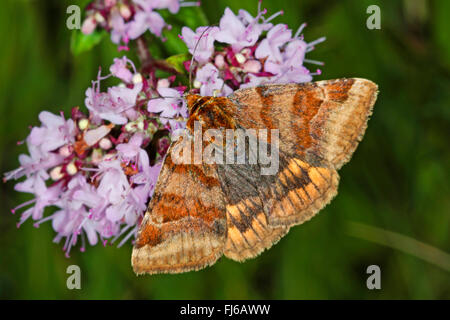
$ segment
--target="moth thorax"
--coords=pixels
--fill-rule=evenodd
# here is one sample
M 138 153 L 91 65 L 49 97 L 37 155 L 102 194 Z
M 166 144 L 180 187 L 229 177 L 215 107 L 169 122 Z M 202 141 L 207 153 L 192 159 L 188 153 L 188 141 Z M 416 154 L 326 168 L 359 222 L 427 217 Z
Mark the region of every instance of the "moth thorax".
M 195 122 L 198 122 L 201 126 L 201 130 L 214 129 L 233 129 L 235 126 L 233 119 L 229 116 L 226 110 L 230 101 L 224 97 L 217 97 L 193 95 L 189 95 L 186 97 L 189 114 L 189 118 L 186 126 L 193 131 Z
M 188 107 L 189 115 L 191 115 L 197 109 L 203 99 L 201 98 L 206 98 L 199 95 L 193 94 L 188 94 L 186 97 L 187 109 Z

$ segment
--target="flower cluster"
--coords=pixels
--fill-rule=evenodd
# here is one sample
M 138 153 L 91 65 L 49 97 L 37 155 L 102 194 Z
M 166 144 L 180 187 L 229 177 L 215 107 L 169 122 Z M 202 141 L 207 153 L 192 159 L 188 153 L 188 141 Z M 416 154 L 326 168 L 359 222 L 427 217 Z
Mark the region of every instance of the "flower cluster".
M 198 89 L 201 95 L 227 95 L 236 89 L 271 83 L 298 83 L 311 81 L 313 75 L 322 73 L 319 68 L 314 74 L 303 66 L 304 62 L 323 64 L 317 61 L 305 59 L 305 54 L 314 49 L 315 45 L 325 40 L 325 38 L 321 38 L 309 43 L 305 42 L 301 33 L 306 24 L 302 24 L 294 34 L 285 24 L 272 24 L 273 19 L 283 14 L 282 10 L 265 19 L 266 9 L 261 10 L 259 1 L 258 14 L 254 17 L 246 11 L 240 9 L 237 16 L 227 7 L 218 27 L 199 27 L 194 31 L 187 27 L 183 27 L 181 36 L 193 57 L 194 64 L 187 63 L 186 68 L 195 73 L 194 88 Z
M 164 28 L 171 29 L 171 26 L 166 23 L 158 10 L 164 9 L 168 9 L 170 13 L 175 14 L 179 11 L 180 7 L 191 6 L 198 6 L 200 2 L 188 2 L 180 0 L 95 0 L 86 7 L 87 17 L 84 21 L 81 29 L 84 34 L 90 34 L 98 27 L 106 29 L 111 35 L 111 42 L 118 44 L 123 44 L 122 48 L 128 50 L 127 44 L 131 40 L 136 39 L 146 32 L 147 30 L 158 37 L 162 37 L 162 32 Z
M 136 71 L 133 63 L 125 57 L 115 59 L 108 76 L 103 76 L 99 73 L 98 78 L 86 92 L 85 104 L 89 112 L 88 116 L 76 108 L 72 109 L 71 118 L 66 120 L 62 114 L 59 116 L 46 111 L 40 113 L 41 126 L 33 128 L 26 140 L 29 154 L 19 156 L 20 168 L 5 174 L 5 180 L 16 179 L 26 176 L 26 180 L 15 185 L 17 191 L 31 193 L 35 198 L 20 205 L 12 210 L 13 213 L 23 208 L 18 227 L 29 218 L 33 218 L 36 228 L 42 223 L 50 220 L 57 235 L 54 240 L 58 242 L 65 237 L 64 249 L 68 255 L 80 236 L 82 242 L 81 249 L 84 250 L 86 238 L 91 245 L 95 245 L 99 239 L 104 243 L 111 238 L 112 242 L 127 232 L 121 243 L 134 236 L 152 193 L 161 167 L 161 162 L 169 146 L 169 133 L 181 127 L 173 117 L 180 115 L 187 116 L 186 107 L 182 99 L 178 100 L 172 97 L 180 94 L 176 88 L 168 88 L 172 81 L 160 78 L 155 89 L 150 86 L 146 78 Z M 101 91 L 100 82 L 109 77 L 115 77 L 122 81 L 119 85 L 110 87 L 105 92 Z M 52 215 L 44 217 L 44 209 L 48 206 L 59 208 Z M 151 143 L 156 154 L 151 160 L 148 156 Z M 154 113 L 162 110 L 161 116 L 155 117 Z M 165 94 L 172 96 L 166 99 L 162 98 Z M 170 123 L 163 116 L 170 117 Z M 161 110 L 167 104 L 167 109 Z
M 20 168 L 5 174 L 5 180 L 26 178 L 14 186 L 17 191 L 32 194 L 34 198 L 14 208 L 13 213 L 22 211 L 18 226 L 31 219 L 36 227 L 46 221 L 51 221 L 56 232 L 55 243 L 64 239 L 64 249 L 68 256 L 72 247 L 80 241 L 83 252 L 88 241 L 91 245 L 111 243 L 122 237 L 119 246 L 135 235 L 154 190 L 164 157 L 167 152 L 172 134 L 177 130 L 184 129 L 188 112 L 184 98 L 187 93 L 187 79 L 176 72 L 168 77 L 157 76 L 158 63 L 146 63 L 151 52 L 145 52 L 139 71 L 128 57 L 115 58 L 107 75 L 98 74 L 97 78 L 86 91 L 84 104 L 88 112 L 73 108 L 69 119 L 44 111 L 39 114 L 41 125 L 33 128 L 26 140 L 29 154 L 19 156 Z M 267 18 L 259 5 L 256 17 L 241 9 L 237 16 L 227 7 L 218 27 L 199 27 L 194 31 L 184 26 L 181 36 L 193 58 L 184 62 L 189 78 L 193 75 L 194 92 L 204 95 L 227 95 L 238 89 L 268 83 L 297 83 L 310 81 L 320 70 L 312 73 L 303 66 L 303 62 L 321 63 L 304 58 L 324 37 L 307 44 L 301 34 L 304 24 L 294 34 L 285 24 L 273 24 L 272 20 L 284 13 L 279 12 Z M 127 44 L 129 40 L 135 39 L 147 30 L 159 36 L 165 23 L 155 9 L 167 8 L 175 14 L 180 6 L 193 4 L 176 0 L 104 0 L 92 2 L 87 9 L 87 17 L 83 25 L 83 32 L 90 33 L 99 25 L 109 31 L 114 42 Z M 115 78 L 118 84 L 102 90 L 101 83 L 108 78 Z M 57 208 L 51 215 L 43 215 L 46 207 Z M 148 51 L 142 39 L 138 39 L 141 49 Z

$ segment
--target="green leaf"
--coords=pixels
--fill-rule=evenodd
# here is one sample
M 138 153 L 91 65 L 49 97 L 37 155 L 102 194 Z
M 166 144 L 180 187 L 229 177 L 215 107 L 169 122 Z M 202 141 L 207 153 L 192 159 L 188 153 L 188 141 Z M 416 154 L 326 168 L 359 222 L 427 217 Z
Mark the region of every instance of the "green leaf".
M 166 59 L 166 62 L 179 72 L 182 73 L 186 73 L 183 62 L 184 62 L 190 59 L 192 55 L 185 53 L 184 54 L 180 54 L 172 56 Z
M 83 34 L 80 30 L 74 30 L 71 37 L 71 50 L 72 54 L 77 55 L 90 50 L 95 46 L 100 43 L 103 37 L 105 37 L 107 33 L 103 30 L 96 30 L 92 33 L 88 35 Z
M 91 0 L 78 0 L 78 1 L 77 5 L 81 7 L 79 8 L 83 8 L 83 12 L 84 11 L 87 5 L 93 1 Z

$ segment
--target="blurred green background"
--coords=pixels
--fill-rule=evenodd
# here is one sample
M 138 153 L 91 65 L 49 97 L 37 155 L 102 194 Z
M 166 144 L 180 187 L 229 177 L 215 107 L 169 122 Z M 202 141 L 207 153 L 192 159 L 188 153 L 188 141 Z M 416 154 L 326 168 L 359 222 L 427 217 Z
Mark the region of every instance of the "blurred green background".
M 275 21 L 288 23 L 294 30 L 303 22 L 309 22 L 304 34 L 307 42 L 325 35 L 328 39 L 307 57 L 326 62 L 321 79 L 345 77 L 364 77 L 379 83 L 380 93 L 366 135 L 350 163 L 340 171 L 341 179 L 338 197 L 310 222 L 295 228 L 274 247 L 257 258 L 242 264 L 223 258 L 215 265 L 202 271 L 179 275 L 135 276 L 130 265 L 131 243 L 121 248 L 96 246 L 83 253 L 73 250 L 71 259 L 65 258 L 60 245 L 51 242 L 55 234 L 48 222 L 36 230 L 29 221 L 17 230 L 15 226 L 18 219 L 8 210 L 29 198 L 13 191 L 13 182 L 1 183 L 0 238 L 0 297 L 26 299 L 198 299 L 350 299 L 421 299 L 450 298 L 450 182 L 450 25 L 450 0 L 361 1 L 264 0 L 263 5 L 272 13 L 282 9 L 286 13 Z M 43 110 L 68 112 L 72 106 L 83 105 L 85 91 L 101 65 L 106 69 L 119 54 L 108 39 L 91 51 L 75 57 L 70 52 L 71 31 L 65 27 L 66 7 L 78 1 L 8 0 L 2 2 L 0 13 L 0 171 L 5 172 L 18 167 L 18 155 L 26 150 L 26 146 L 17 146 L 16 141 L 26 138 L 29 125 L 38 125 L 38 113 Z M 227 0 L 203 0 L 202 6 L 210 23 L 217 23 L 227 5 L 236 12 L 240 7 L 256 13 L 257 1 Z M 66 267 L 72 264 L 80 265 L 82 272 L 82 290 L 66 289 Z M 381 266 L 382 290 L 368 290 L 366 268 L 373 264 Z M 366 7 L 375 3 L 381 7 L 381 30 L 368 30 Z

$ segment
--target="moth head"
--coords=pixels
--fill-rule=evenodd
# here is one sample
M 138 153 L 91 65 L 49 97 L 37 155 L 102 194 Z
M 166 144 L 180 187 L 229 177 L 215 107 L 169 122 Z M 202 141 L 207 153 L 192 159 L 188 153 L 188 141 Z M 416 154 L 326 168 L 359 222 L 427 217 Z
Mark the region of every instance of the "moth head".
M 187 94 L 185 97 L 188 110 L 189 111 L 189 115 L 192 115 L 195 111 L 200 105 L 200 99 L 203 98 L 199 95 L 195 94 Z

